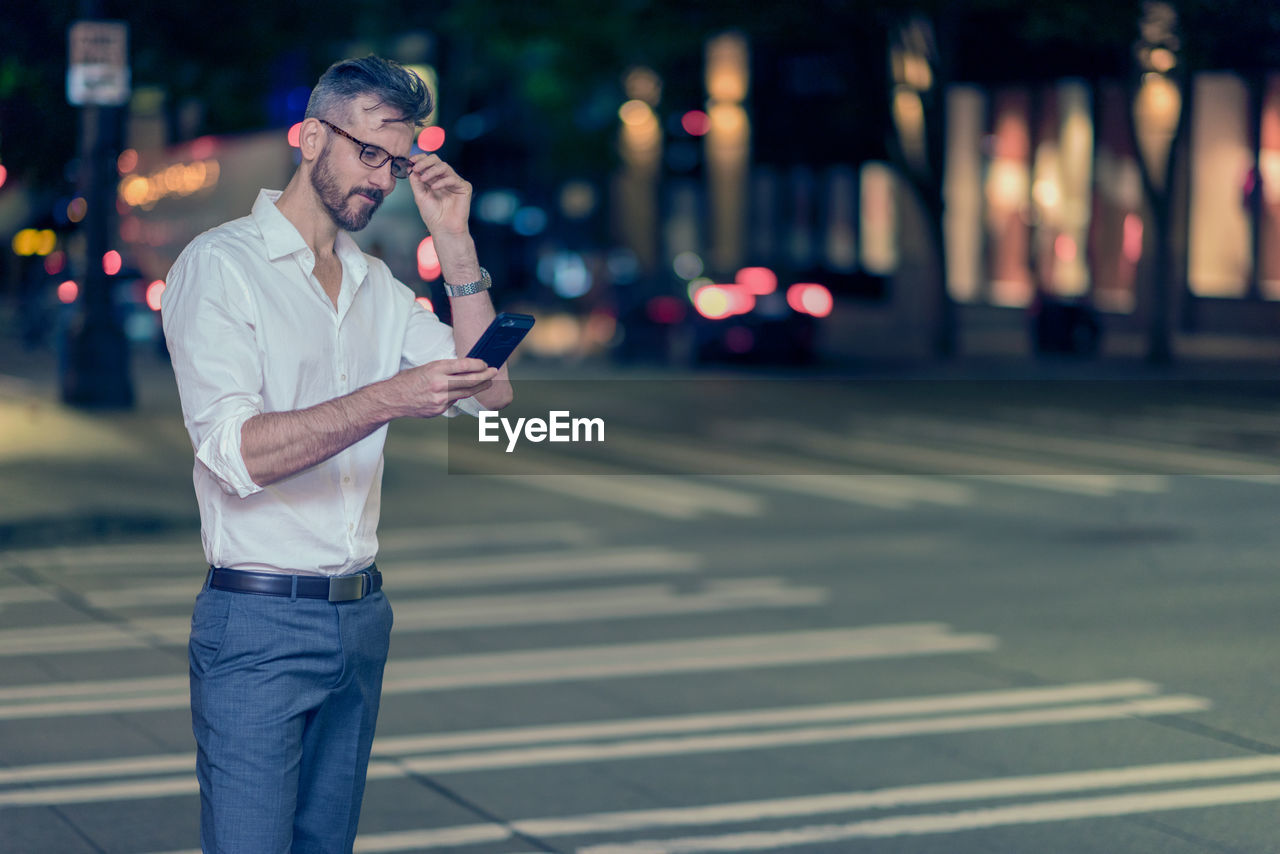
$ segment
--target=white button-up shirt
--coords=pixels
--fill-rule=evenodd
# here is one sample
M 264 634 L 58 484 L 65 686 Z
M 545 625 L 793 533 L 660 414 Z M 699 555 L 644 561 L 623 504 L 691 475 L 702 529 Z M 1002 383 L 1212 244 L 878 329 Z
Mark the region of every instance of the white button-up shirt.
M 315 257 L 298 231 L 275 206 L 279 191 L 262 190 L 249 215 L 201 234 L 183 251 L 170 272 L 162 300 L 163 325 L 180 394 L 184 420 L 195 450 L 194 482 L 201 518 L 204 553 L 211 566 L 306 574 L 339 575 L 366 568 L 375 556 L 386 425 L 324 462 L 263 488 L 249 476 L 241 451 L 241 426 L 257 413 L 302 409 L 346 394 L 412 366 L 456 356 L 452 330 L 416 301 L 412 291 L 394 278 L 384 263 L 363 253 L 347 233 L 339 232 L 335 248 L 343 273 L 336 309 L 314 274 Z

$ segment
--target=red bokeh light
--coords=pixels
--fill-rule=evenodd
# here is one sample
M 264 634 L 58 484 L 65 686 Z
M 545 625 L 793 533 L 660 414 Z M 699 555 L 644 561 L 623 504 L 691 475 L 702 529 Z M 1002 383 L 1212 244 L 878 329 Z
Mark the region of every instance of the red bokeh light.
M 434 247 L 433 238 L 429 236 L 420 241 L 417 252 L 418 275 L 425 281 L 432 281 L 440 277 L 442 271 L 437 252 Z
M 145 294 L 145 301 L 149 308 L 154 311 L 160 311 L 161 305 L 162 295 L 166 287 L 165 281 L 161 280 L 155 280 L 148 285 Z
M 302 126 L 301 122 L 295 124 L 289 129 L 287 138 L 289 146 L 296 148 L 300 148 L 300 135 Z
M 109 276 L 113 276 L 117 274 L 121 271 L 123 264 L 123 260 L 121 254 L 116 250 L 109 250 L 104 255 L 102 261 L 103 271 Z
M 434 152 L 438 150 L 443 146 L 446 136 L 444 129 L 438 126 L 431 126 L 423 129 L 418 136 L 417 144 L 423 151 L 430 152 Z
M 824 285 L 812 283 L 798 283 L 791 286 L 787 292 L 787 303 L 795 311 L 821 318 L 829 315 L 833 309 L 834 301 L 830 291 Z
M 61 283 L 57 289 L 57 297 L 60 302 L 64 304 L 70 304 L 76 300 L 78 293 L 78 284 L 73 280 L 68 280 Z
M 710 119 L 708 114 L 701 110 L 691 110 L 683 114 L 681 121 L 682 128 L 690 135 L 700 137 L 708 133 L 710 128 Z
M 418 303 L 428 310 L 434 312 L 434 308 L 430 299 L 425 296 L 416 297 L 416 302 Z
M 735 283 L 755 295 L 759 296 L 773 293 L 777 287 L 777 276 L 771 269 L 763 267 L 747 267 L 739 270 L 735 276 Z

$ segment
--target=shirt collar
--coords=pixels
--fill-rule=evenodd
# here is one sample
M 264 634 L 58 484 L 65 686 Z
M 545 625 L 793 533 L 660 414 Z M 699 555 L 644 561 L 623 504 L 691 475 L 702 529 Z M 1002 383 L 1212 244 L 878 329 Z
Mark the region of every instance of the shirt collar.
M 275 204 L 283 191 L 261 189 L 252 209 L 252 215 L 263 237 L 269 260 L 277 260 L 308 248 L 304 239 L 293 224 L 279 211 Z
M 283 192 L 278 190 L 261 189 L 252 209 L 252 215 L 263 237 L 269 260 L 276 260 L 309 248 L 297 228 L 277 209 L 276 202 Z M 352 276 L 356 284 L 361 283 L 368 270 L 368 264 L 364 254 L 349 233 L 339 230 L 335 244 L 335 252 L 345 268 Z

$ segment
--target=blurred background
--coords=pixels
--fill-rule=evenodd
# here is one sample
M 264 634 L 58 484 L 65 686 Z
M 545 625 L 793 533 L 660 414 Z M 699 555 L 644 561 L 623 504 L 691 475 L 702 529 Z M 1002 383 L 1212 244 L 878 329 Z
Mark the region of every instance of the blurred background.
M 297 159 L 290 139 L 316 77 L 334 60 L 375 52 L 411 65 L 436 91 L 438 106 L 417 146 L 438 152 L 476 186 L 473 222 L 481 257 L 499 283 L 500 308 L 531 311 L 540 318 L 526 354 L 556 360 L 598 359 L 686 366 L 718 362 L 793 364 L 933 359 L 982 352 L 1141 356 L 1154 360 L 1280 345 L 1280 16 L 1271 5 L 1246 2 L 907 2 L 828 0 L 800 3 L 575 2 L 313 3 L 306 7 L 232 0 L 203 15 L 150 0 L 8 4 L 0 46 L 0 333 L 29 349 L 59 348 L 66 399 L 127 397 L 125 390 L 85 391 L 73 375 L 80 364 L 129 366 L 108 354 L 121 347 L 161 347 L 156 309 L 170 263 L 196 233 L 247 212 L 259 187 L 283 187 Z M 406 194 L 395 194 L 358 241 L 447 316 L 432 248 Z M 93 48 L 90 30 L 77 57 L 72 23 L 89 19 L 122 22 Z

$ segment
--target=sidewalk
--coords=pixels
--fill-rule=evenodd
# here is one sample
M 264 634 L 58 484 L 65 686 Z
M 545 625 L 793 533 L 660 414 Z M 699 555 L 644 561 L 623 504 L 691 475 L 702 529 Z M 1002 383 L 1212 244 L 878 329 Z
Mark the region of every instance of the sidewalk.
M 49 349 L 26 351 L 14 339 L 0 337 L 0 549 L 55 545 L 66 542 L 178 530 L 198 532 L 199 519 L 191 481 L 192 451 L 182 423 L 177 393 L 169 366 L 158 358 L 153 348 L 143 348 L 132 356 L 136 406 L 126 411 L 89 412 L 67 407 L 60 402 L 56 354 Z

